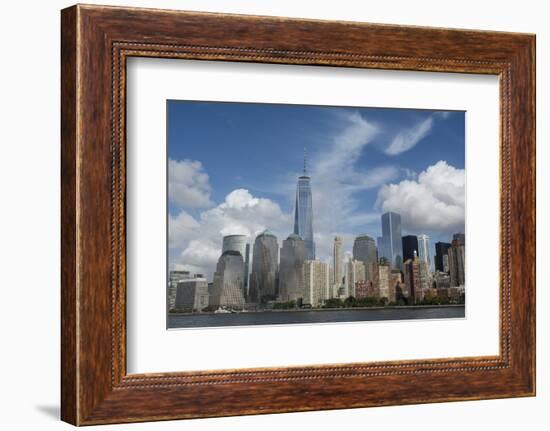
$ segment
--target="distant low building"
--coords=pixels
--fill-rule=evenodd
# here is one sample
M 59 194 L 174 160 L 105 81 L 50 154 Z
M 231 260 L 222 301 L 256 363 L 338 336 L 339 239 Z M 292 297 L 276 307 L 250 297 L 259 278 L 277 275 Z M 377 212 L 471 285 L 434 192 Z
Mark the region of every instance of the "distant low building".
M 193 278 L 190 271 L 178 270 L 173 270 L 169 272 L 169 279 L 167 289 L 167 306 L 168 310 L 175 308 L 177 288 L 177 285 L 180 281 Z
M 200 311 L 209 305 L 209 300 L 208 283 L 205 278 L 195 277 L 196 278 L 180 280 L 177 284 L 175 303 L 175 308 L 179 310 L 193 310 Z

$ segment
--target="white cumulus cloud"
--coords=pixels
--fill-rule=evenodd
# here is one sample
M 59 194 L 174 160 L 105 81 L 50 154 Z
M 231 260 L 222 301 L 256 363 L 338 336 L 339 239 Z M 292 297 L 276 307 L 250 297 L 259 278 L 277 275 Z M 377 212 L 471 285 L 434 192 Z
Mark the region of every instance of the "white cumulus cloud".
M 439 161 L 419 174 L 417 180 L 404 180 L 396 184 L 389 184 L 381 187 L 378 194 L 377 205 L 384 211 L 394 211 L 401 214 L 404 229 L 411 231 L 426 231 L 447 233 L 455 231 L 464 232 L 465 210 L 465 170 L 456 168 L 443 161 Z
M 209 176 L 204 170 L 201 162 L 187 159 L 181 160 L 168 159 L 168 187 L 169 201 L 177 206 L 181 208 L 206 208 L 213 205 L 210 196 L 212 190 L 209 181 Z
M 221 253 L 222 236 L 232 234 L 243 234 L 249 236 L 252 244 L 256 235 L 266 229 L 273 231 L 278 237 L 280 242 L 290 233 L 291 219 L 290 214 L 284 214 L 278 204 L 269 199 L 254 197 L 247 189 L 236 189 L 227 195 L 222 203 L 210 209 L 204 210 L 196 220 L 183 210 L 177 216 L 169 218 L 170 246 L 170 266 L 174 269 L 185 269 L 206 274 L 210 279 L 215 268 L 216 263 Z

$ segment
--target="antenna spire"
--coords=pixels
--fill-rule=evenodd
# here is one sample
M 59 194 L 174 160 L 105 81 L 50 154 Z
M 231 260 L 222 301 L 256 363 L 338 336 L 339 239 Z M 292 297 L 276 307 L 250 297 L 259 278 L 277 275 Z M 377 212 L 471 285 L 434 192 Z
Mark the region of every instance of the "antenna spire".
M 306 147 L 304 147 L 304 169 L 303 167 L 304 176 L 307 172 L 307 164 L 306 151 Z

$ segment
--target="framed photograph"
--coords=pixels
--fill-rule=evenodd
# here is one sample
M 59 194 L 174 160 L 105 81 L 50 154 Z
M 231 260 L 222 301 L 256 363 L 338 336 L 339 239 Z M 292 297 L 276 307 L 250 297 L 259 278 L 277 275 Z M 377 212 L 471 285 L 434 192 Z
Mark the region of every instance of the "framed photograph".
M 535 395 L 535 35 L 81 5 L 62 10 L 61 42 L 62 56 L 62 239 L 62 419 L 76 425 L 84 425 L 527 396 Z

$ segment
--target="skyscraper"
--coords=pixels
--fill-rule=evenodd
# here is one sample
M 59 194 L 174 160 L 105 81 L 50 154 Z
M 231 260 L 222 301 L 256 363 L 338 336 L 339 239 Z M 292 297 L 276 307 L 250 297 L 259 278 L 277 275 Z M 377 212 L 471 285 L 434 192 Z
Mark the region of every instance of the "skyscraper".
M 270 232 L 266 230 L 256 237 L 253 248 L 253 254 L 252 271 L 250 275 L 249 298 L 249 302 L 263 302 L 275 299 L 277 292 L 279 250 L 277 238 Z
M 414 258 L 406 261 L 404 265 L 405 284 L 407 289 L 409 299 L 409 303 L 419 302 L 422 301 L 427 290 L 430 286 L 428 269 L 426 262 L 418 258 L 418 256 L 414 256 Z
M 441 242 L 437 242 L 435 245 L 436 252 L 434 262 L 436 271 L 446 272 L 449 270 L 445 266 L 445 256 L 448 256 L 448 250 L 452 245 L 449 243 Z
M 463 233 L 456 233 L 454 234 L 453 235 L 453 240 L 455 240 L 459 241 L 461 245 L 465 246 L 465 234 Z
M 414 259 L 414 252 L 418 252 L 419 245 L 417 236 L 413 235 L 402 236 L 403 259 L 405 261 L 409 259 Z
M 386 212 L 381 216 L 382 228 L 382 238 L 384 253 L 383 257 L 386 257 L 391 264 L 391 266 L 398 269 L 402 269 L 403 259 L 402 239 L 401 230 L 401 216 L 394 212 Z
M 304 285 L 303 264 L 307 257 L 307 252 L 304 241 L 297 234 L 291 234 L 287 239 L 283 241 L 280 253 L 279 284 L 279 298 L 283 301 L 297 301 L 305 296 Z
M 209 304 L 216 306 L 223 306 L 240 308 L 245 305 L 244 285 L 243 281 L 244 267 L 244 260 L 239 251 L 229 250 L 222 254 L 218 261 L 214 277 L 212 297 Z
M 377 263 L 378 259 L 378 255 L 376 246 L 375 242 L 373 238 L 367 235 L 361 235 L 355 238 L 353 248 L 353 259 L 361 262 L 365 265 L 366 271 L 365 279 L 372 279 L 371 274 L 369 274 L 369 264 Z
M 310 178 L 307 174 L 307 170 L 305 154 L 304 155 L 304 164 L 303 175 L 298 178 L 296 194 L 294 228 L 294 233 L 300 236 L 305 243 L 308 254 L 308 259 L 313 260 L 315 259 L 315 244 L 313 238 L 313 223 L 312 196 Z
M 356 283 L 367 280 L 366 271 L 367 265 L 362 261 L 351 259 L 347 262 L 346 281 L 346 296 L 352 296 L 356 297 Z
M 231 250 L 240 252 L 243 258 L 244 262 L 244 270 L 243 277 L 244 289 L 245 293 L 248 293 L 248 280 L 249 268 L 250 250 L 250 246 L 248 240 L 248 236 L 244 235 L 237 235 L 228 235 L 223 237 L 222 246 L 222 254 L 227 251 Z
M 429 270 L 431 267 L 431 258 L 429 250 L 429 236 L 424 234 L 418 236 L 418 257 L 426 263 Z
M 451 246 L 448 250 L 448 255 L 450 278 L 450 287 L 464 286 L 465 282 L 465 247 L 460 241 L 460 239 L 453 239 Z
M 343 270 L 342 265 L 343 267 L 342 245 L 342 241 L 341 237 L 337 236 L 334 238 L 333 251 L 333 260 L 334 284 L 338 287 L 342 285 L 343 274 Z

